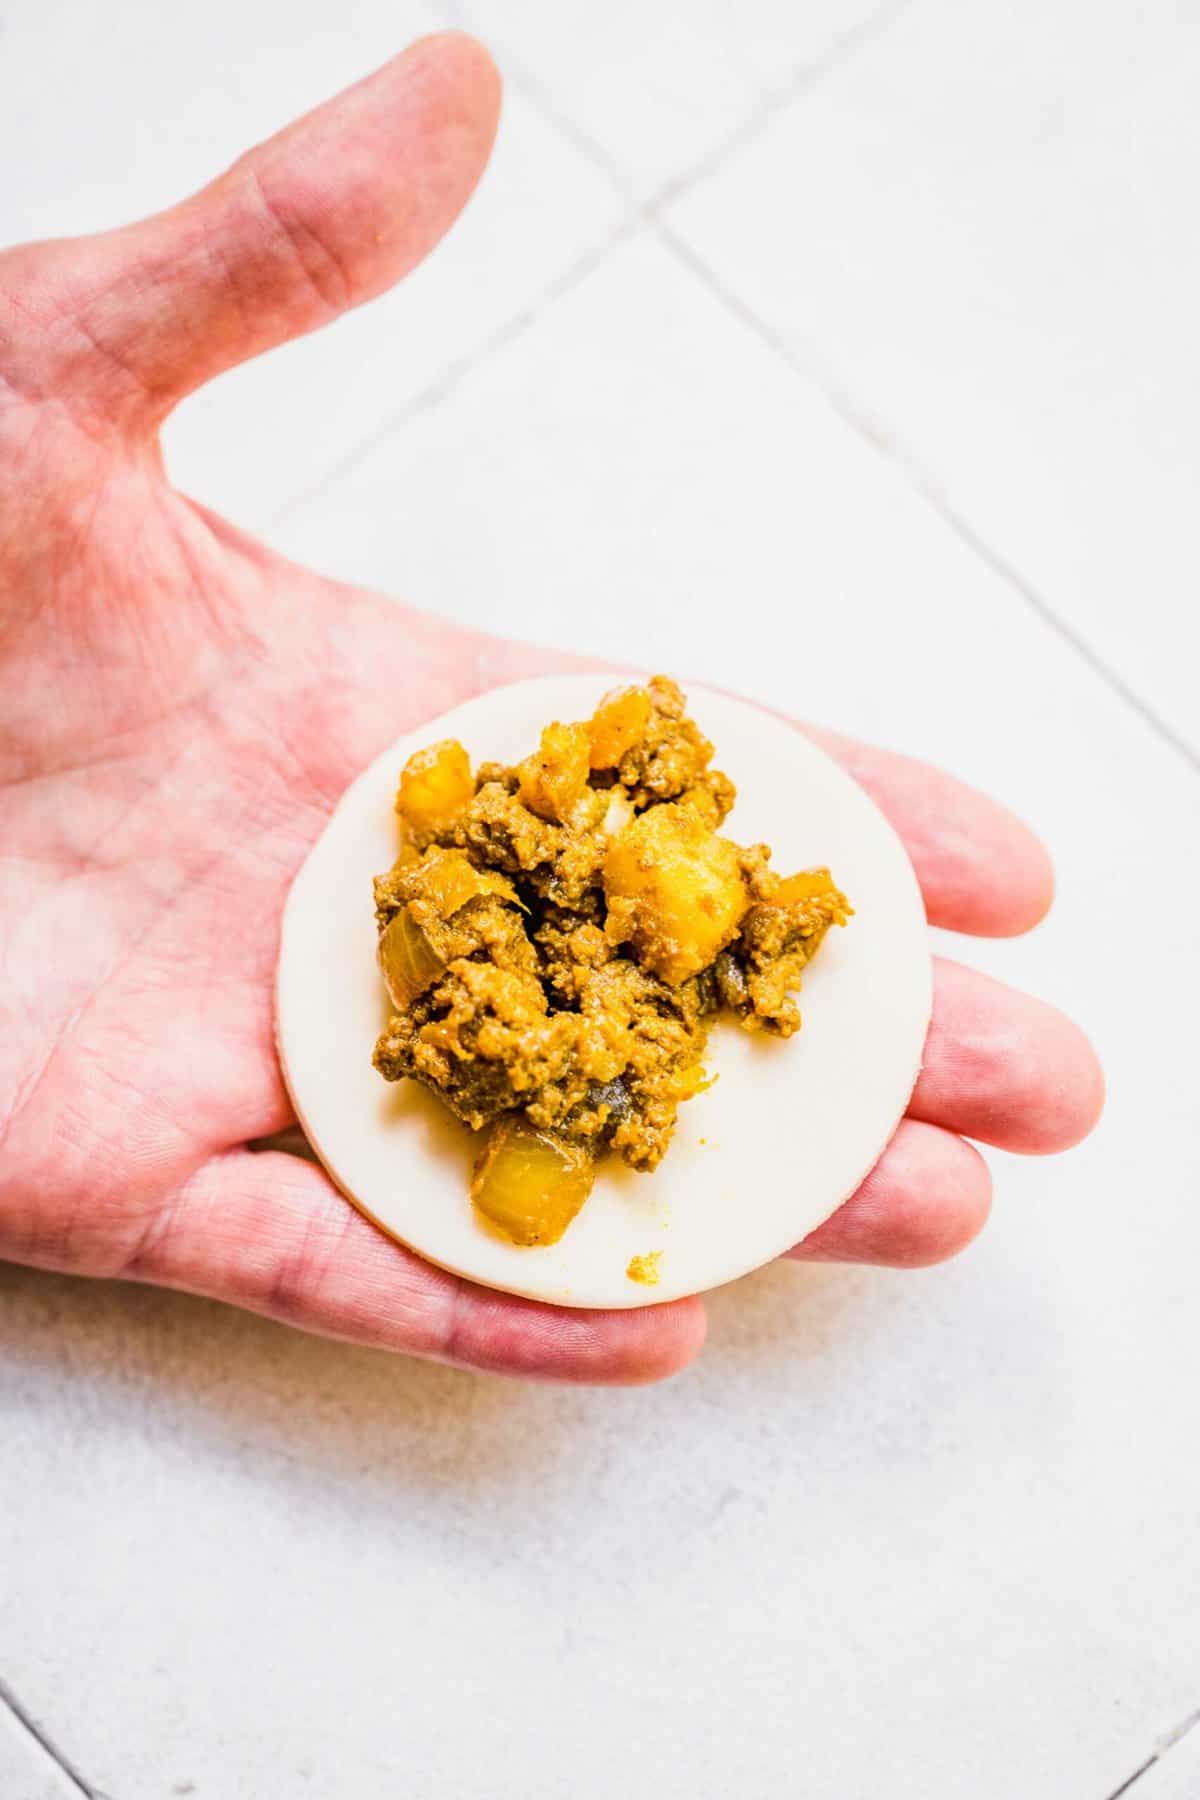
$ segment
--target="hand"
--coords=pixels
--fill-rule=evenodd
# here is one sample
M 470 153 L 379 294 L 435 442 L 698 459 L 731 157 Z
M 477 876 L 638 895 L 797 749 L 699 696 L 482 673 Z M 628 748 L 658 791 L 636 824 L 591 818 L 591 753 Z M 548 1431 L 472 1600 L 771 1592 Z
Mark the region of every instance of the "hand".
M 272 987 L 280 912 L 289 881 L 351 776 L 394 737 L 487 686 L 571 661 L 477 635 L 298 569 L 169 487 L 156 433 L 174 404 L 208 378 L 387 289 L 441 238 L 477 183 L 494 137 L 500 92 L 491 61 L 467 38 L 430 39 L 244 158 L 201 194 L 142 224 L 89 239 L 19 247 L 0 257 L 0 796 L 2 1027 L 0 1034 L 0 1256 L 50 1269 L 150 1281 L 220 1298 L 314 1331 L 495 1371 L 598 1381 L 646 1380 L 679 1369 L 703 1340 L 700 1301 L 615 1313 L 569 1312 L 490 1293 L 434 1269 L 375 1231 L 307 1160 L 247 1146 L 293 1122 L 272 1041 Z M 990 1204 L 986 1167 L 960 1133 L 1019 1152 L 1061 1150 L 1088 1131 L 1101 1107 L 1102 1077 L 1085 1039 L 1061 1014 L 952 963 L 941 963 L 925 1066 L 907 1118 L 861 1191 L 792 1255 L 916 1266 L 953 1254 L 979 1230 Z M 1039 844 L 1004 811 L 929 767 L 822 736 L 890 816 L 912 853 L 933 923 L 970 933 L 1004 935 L 1030 928 L 1050 905 L 1052 874 Z

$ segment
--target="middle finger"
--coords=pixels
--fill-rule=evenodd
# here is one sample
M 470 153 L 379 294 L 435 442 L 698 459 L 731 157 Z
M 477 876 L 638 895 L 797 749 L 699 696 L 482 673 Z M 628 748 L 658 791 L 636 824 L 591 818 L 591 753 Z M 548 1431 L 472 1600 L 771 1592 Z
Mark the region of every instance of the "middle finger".
M 1066 1149 L 1087 1135 L 1098 1119 L 1104 1100 L 1104 1079 L 1096 1054 L 1082 1031 L 1054 1007 L 952 961 L 935 958 L 934 1005 L 921 1072 L 908 1108 L 908 1116 L 1017 1153 L 1042 1154 Z

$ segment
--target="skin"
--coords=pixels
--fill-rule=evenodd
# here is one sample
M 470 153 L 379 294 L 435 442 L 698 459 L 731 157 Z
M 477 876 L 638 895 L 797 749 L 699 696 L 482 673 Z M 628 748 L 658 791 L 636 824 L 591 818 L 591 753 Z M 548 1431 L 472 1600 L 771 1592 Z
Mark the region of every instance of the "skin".
M 280 911 L 289 882 L 351 776 L 394 737 L 492 684 L 569 665 L 572 659 L 472 633 L 298 568 L 172 489 L 164 476 L 157 432 L 175 404 L 212 376 L 383 291 L 421 260 L 453 221 L 481 176 L 498 122 L 499 79 L 484 50 L 453 33 L 428 40 L 248 155 L 201 193 L 147 222 L 92 238 L 15 247 L 0 259 L 0 820 L 0 1257 L 48 1269 L 153 1282 L 215 1297 L 319 1333 L 496 1372 L 594 1382 L 637 1382 L 672 1374 L 697 1354 L 705 1328 L 700 1300 L 625 1312 L 570 1312 L 487 1292 L 432 1268 L 367 1225 L 310 1162 L 246 1145 L 294 1123 L 272 1045 L 272 986 Z M 1020 1153 L 1061 1151 L 1089 1131 L 1102 1107 L 1102 1073 L 1081 1032 L 1051 1008 L 948 961 L 938 966 L 934 1024 L 909 1116 L 860 1192 L 792 1255 L 916 1267 L 953 1255 L 975 1236 L 989 1212 L 989 1174 L 967 1136 Z M 1052 870 L 1037 840 L 1005 810 L 930 767 L 814 731 L 874 796 L 909 846 L 933 924 L 1000 937 L 1030 929 L 1051 904 Z

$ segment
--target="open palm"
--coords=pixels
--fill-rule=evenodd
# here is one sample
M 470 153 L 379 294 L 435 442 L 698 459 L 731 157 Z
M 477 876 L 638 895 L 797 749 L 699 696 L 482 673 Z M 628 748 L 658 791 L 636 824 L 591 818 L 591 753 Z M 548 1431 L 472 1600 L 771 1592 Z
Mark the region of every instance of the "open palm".
M 273 1048 L 271 991 L 281 907 L 290 879 L 350 777 L 394 737 L 489 685 L 570 660 L 456 628 L 298 569 L 171 489 L 163 475 L 157 431 L 177 400 L 213 375 L 382 291 L 422 258 L 460 211 L 485 165 L 497 119 L 498 79 L 479 46 L 453 34 L 429 40 L 248 156 L 198 196 L 146 223 L 91 239 L 18 247 L 0 259 L 0 817 L 0 1256 L 53 1269 L 154 1281 L 230 1300 L 313 1330 L 494 1370 L 595 1380 L 646 1379 L 681 1367 L 703 1339 L 699 1301 L 618 1313 L 568 1312 L 483 1291 L 432 1268 L 367 1225 L 311 1162 L 247 1146 L 293 1123 Z M 953 1253 L 982 1225 L 990 1196 L 983 1162 L 959 1133 L 1024 1152 L 1063 1148 L 1088 1130 L 1100 1106 L 1101 1077 L 1085 1040 L 1060 1014 L 953 964 L 941 964 L 926 1063 L 907 1119 L 862 1190 L 794 1254 L 915 1265 Z M 1008 934 L 1030 927 L 1049 905 L 1052 877 L 1037 842 L 1004 811 L 924 765 L 825 738 L 901 830 L 921 878 L 931 921 L 966 932 Z

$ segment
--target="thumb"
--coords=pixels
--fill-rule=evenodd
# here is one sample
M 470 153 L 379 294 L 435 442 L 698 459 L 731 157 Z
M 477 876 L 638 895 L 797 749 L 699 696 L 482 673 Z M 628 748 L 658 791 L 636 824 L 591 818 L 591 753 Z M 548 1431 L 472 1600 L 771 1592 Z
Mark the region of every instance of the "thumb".
M 384 67 L 245 154 L 223 175 L 184 203 L 130 227 L 88 238 L 21 248 L 0 261 L 6 289 L 21 288 L 22 313 L 43 325 L 38 385 L 65 389 L 109 418 L 155 427 L 184 395 L 229 367 L 310 330 L 386 290 L 426 256 L 458 216 L 483 172 L 497 128 L 500 81 L 489 55 L 470 37 L 449 32 L 419 41 Z

